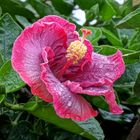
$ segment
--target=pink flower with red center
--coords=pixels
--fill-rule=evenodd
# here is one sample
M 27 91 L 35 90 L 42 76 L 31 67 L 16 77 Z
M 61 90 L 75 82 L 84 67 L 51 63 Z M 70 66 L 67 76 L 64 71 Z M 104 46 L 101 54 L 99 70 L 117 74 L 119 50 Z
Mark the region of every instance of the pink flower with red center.
M 83 121 L 97 115 L 97 111 L 93 109 L 93 107 L 79 94 L 87 94 L 91 96 L 104 96 L 106 101 L 109 105 L 110 111 L 115 114 L 120 114 L 124 111 L 120 107 L 115 100 L 115 96 L 113 88 L 113 83 L 123 74 L 125 70 L 125 66 L 122 57 L 122 53 L 118 50 L 114 55 L 108 56 L 101 55 L 93 52 L 93 47 L 91 43 L 85 37 L 92 32 L 82 28 L 83 35 L 81 38 L 75 30 L 75 25 L 60 17 L 56 16 L 46 16 L 33 24 L 24 29 L 15 42 L 13 47 L 12 54 L 12 65 L 15 70 L 20 76 L 31 88 L 32 93 L 47 102 L 52 102 L 54 106 L 56 112 L 60 117 L 65 118 L 70 118 L 77 121 Z

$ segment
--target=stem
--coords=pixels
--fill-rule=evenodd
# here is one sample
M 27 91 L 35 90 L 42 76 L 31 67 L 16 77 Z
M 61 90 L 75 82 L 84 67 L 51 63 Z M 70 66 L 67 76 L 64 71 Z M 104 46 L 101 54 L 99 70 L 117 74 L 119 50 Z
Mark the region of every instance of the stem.
M 23 113 L 24 112 L 20 112 L 17 116 L 15 120 L 13 122 L 12 120 L 12 125 L 15 126 L 18 124 L 18 121 Z
M 136 122 L 134 126 L 130 132 L 130 133 L 127 138 L 127 140 L 136 140 L 140 139 L 140 116 L 139 116 L 137 121 Z
M 24 110 L 24 106 L 20 104 L 12 104 L 5 101 L 4 104 L 7 108 L 9 108 L 13 110 L 20 110 L 18 111 Z

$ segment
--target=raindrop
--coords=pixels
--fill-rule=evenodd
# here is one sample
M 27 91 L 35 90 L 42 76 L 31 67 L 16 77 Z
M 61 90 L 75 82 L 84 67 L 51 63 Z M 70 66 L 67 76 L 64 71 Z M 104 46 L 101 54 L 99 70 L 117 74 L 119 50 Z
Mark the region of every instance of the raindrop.
M 68 105 L 69 107 L 73 104 L 72 103 L 71 101 L 68 101 Z
M 66 114 L 65 116 L 66 118 L 70 118 L 70 114 Z

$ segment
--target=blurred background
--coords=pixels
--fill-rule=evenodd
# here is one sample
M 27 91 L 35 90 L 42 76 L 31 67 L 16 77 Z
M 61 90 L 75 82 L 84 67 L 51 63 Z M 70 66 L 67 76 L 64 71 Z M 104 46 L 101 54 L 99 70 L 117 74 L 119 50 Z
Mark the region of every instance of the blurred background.
M 0 0 L 0 140 L 105 140 L 140 140 L 140 120 L 139 116 L 140 112 L 140 0 Z M 108 111 L 108 106 L 103 97 L 96 97 L 84 96 L 92 105 L 93 107 L 98 109 L 99 113 L 97 117 L 87 121 L 79 123 L 68 119 L 60 119 L 55 113 L 51 104 L 46 103 L 31 94 L 30 88 L 26 85 L 14 71 L 12 68 L 10 59 L 11 57 L 11 52 L 14 41 L 24 28 L 32 24 L 32 23 L 47 15 L 58 15 L 77 25 L 77 31 L 83 27 L 92 30 L 93 34 L 87 37 L 94 46 L 94 51 L 101 54 L 108 55 L 115 53 L 118 49 L 122 51 L 124 60 L 126 65 L 126 70 L 122 77 L 114 83 L 114 87 L 117 101 L 125 111 L 122 115 L 114 115 Z

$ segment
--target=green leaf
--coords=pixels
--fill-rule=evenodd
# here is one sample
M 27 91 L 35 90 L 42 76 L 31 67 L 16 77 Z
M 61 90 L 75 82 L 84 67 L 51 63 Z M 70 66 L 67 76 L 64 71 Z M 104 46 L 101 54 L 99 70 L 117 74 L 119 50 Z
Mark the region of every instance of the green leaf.
M 29 101 L 31 102 L 27 102 L 24 106 L 24 109 L 28 111 L 34 111 L 38 106 L 38 102 L 34 101 Z
M 137 62 L 140 62 L 140 51 L 135 51 L 137 52 L 133 52 L 128 54 L 124 54 L 123 57 L 125 61 L 125 63 L 129 64 Z
M 33 109 L 35 110 L 28 109 L 33 107 L 31 107 L 31 103 L 29 106 L 29 103 L 27 108 L 27 105 L 25 109 L 24 107 L 24 109 L 31 113 L 35 116 L 41 119 L 51 123 L 59 127 L 71 132 L 78 134 L 91 140 L 96 140 L 96 139 L 93 134 L 93 133 L 91 134 L 82 128 L 76 123 L 69 119 L 67 119 L 59 118 L 56 114 L 52 106 L 48 104 L 41 102 L 42 103 L 38 103 L 38 105 Z M 33 103 L 32 105 L 34 106 Z
M 67 15 L 67 16 L 70 15 L 72 11 L 74 6 L 72 1 L 64 0 L 51 0 L 52 3 L 56 10 L 62 14 Z
M 7 140 L 36 140 L 37 139 L 37 135 L 34 134 L 31 130 L 31 126 L 32 126 L 29 122 L 25 121 L 23 121 L 21 122 L 12 128 L 7 138 Z
M 102 128 L 100 126 L 99 122 L 94 118 L 92 118 L 88 120 L 83 122 L 76 122 L 77 124 L 87 132 L 95 137 L 96 137 L 97 140 L 104 140 L 104 136 L 105 138 Z
M 139 21 L 140 17 L 140 8 L 137 8 L 136 10 L 130 13 L 121 20 L 117 25 L 118 28 L 135 28 L 140 27 L 140 19 Z
M 101 3 L 103 1 L 101 0 L 87 0 L 85 3 L 85 0 L 75 0 L 75 2 L 78 6 L 79 5 L 80 8 L 84 10 L 86 9 L 90 9 L 94 4 Z
M 105 21 L 111 19 L 116 13 L 116 12 L 109 1 L 110 0 L 105 0 L 101 3 L 103 4 L 100 4 L 100 15 L 101 15 L 103 20 Z
M 131 97 L 126 100 L 127 103 L 133 105 L 138 105 L 139 107 L 140 103 L 140 97 L 134 95 L 134 96 Z
M 94 46 L 96 44 L 101 37 L 102 36 L 102 32 L 101 29 L 96 27 L 92 27 L 88 26 L 87 28 L 87 26 L 83 27 L 92 31 L 92 34 L 87 36 L 87 38 Z
M 8 61 L 1 67 L 0 72 L 0 83 L 4 85 L 5 85 L 6 91 L 6 93 L 13 92 L 18 90 L 22 87 L 26 85 L 25 84 L 20 78 L 17 73 L 13 70 L 11 65 L 11 61 Z
M 140 31 L 138 31 L 140 30 L 136 31 L 132 34 L 131 35 L 132 37 L 130 39 L 128 43 L 128 48 L 134 50 L 140 50 L 140 41 L 139 43 L 140 37 Z
M 117 46 L 122 46 L 122 44 L 121 39 L 116 36 L 110 31 L 105 28 L 102 28 L 102 31 L 103 33 L 110 42 L 112 45 Z
M 121 78 L 116 81 L 115 84 L 116 87 L 133 87 L 137 78 L 137 77 L 140 72 L 140 63 L 136 63 L 132 64 L 126 65 L 126 69 L 124 74 L 121 76 Z
M 44 17 L 44 16 L 53 14 L 57 14 L 57 12 L 55 12 L 54 8 L 51 6 L 47 4 L 40 2 L 42 1 L 34 0 L 28 0 L 28 4 L 29 2 L 36 11 L 37 11 L 40 16 L 40 17 Z
M 132 0 L 128 0 L 124 1 L 124 2 L 121 6 L 117 1 L 113 0 L 109 0 L 110 3 L 116 12 L 116 16 L 121 17 L 119 16 L 123 17 L 130 12 L 131 12 L 132 8 Z
M 134 86 L 133 91 L 134 89 L 134 94 L 140 98 L 140 73 L 139 73 Z
M 2 84 L 0 84 L 0 94 L 5 94 L 5 86 Z
M 10 13 L 12 16 L 19 15 L 26 17 L 28 19 L 33 19 L 34 18 L 34 14 L 30 11 L 24 7 L 22 7 L 24 6 L 15 0 L 0 0 L 0 5 L 2 9 L 2 12 L 5 13 Z
M 2 57 L 4 61 L 5 63 L 5 61 L 10 59 L 11 57 L 11 50 L 13 43 L 22 30 L 20 26 L 15 22 L 9 14 L 5 14 L 0 20 L 0 29 L 2 32 L 0 35 L 1 35 L 2 43 L 2 48 L 0 48 L 0 51 L 2 55 Z
M 0 68 L 3 64 L 3 61 L 1 53 L 0 56 Z
M 5 95 L 4 94 L 0 94 L 0 104 L 4 101 L 5 97 Z
M 94 48 L 98 49 L 96 48 L 100 49 L 98 53 L 100 53 L 106 55 L 111 55 L 115 53 L 118 49 L 122 51 L 123 54 L 129 54 L 134 52 L 134 51 L 123 48 L 119 46 L 114 46 L 106 45 L 103 45 L 99 46 L 95 46 Z
M 2 14 L 2 10 L 0 6 L 0 17 Z
M 129 46 L 129 49 L 138 51 L 139 49 L 140 51 L 140 43 L 134 43 L 136 44 L 131 44 L 133 45 Z
M 105 111 L 101 109 L 99 109 L 100 112 L 102 117 L 106 120 L 118 122 L 124 123 L 122 122 L 131 122 L 133 120 L 134 116 L 134 115 L 135 114 L 131 113 L 127 114 L 129 113 L 125 114 L 127 113 L 120 115 L 112 114 L 112 113 Z
M 17 14 L 16 18 L 18 22 L 22 25 L 24 26 L 22 27 L 25 27 L 31 25 L 31 24 L 25 17 L 21 16 L 18 16 Z
M 104 110 L 107 110 L 108 112 L 108 105 L 105 100 L 102 96 L 91 96 L 93 97 L 89 96 L 86 96 L 86 98 L 90 103 L 98 108 L 100 108 Z
M 86 13 L 86 20 L 89 21 L 90 21 L 96 18 L 99 14 L 99 4 L 98 3 L 94 5 L 93 5 L 90 9 L 85 11 Z

